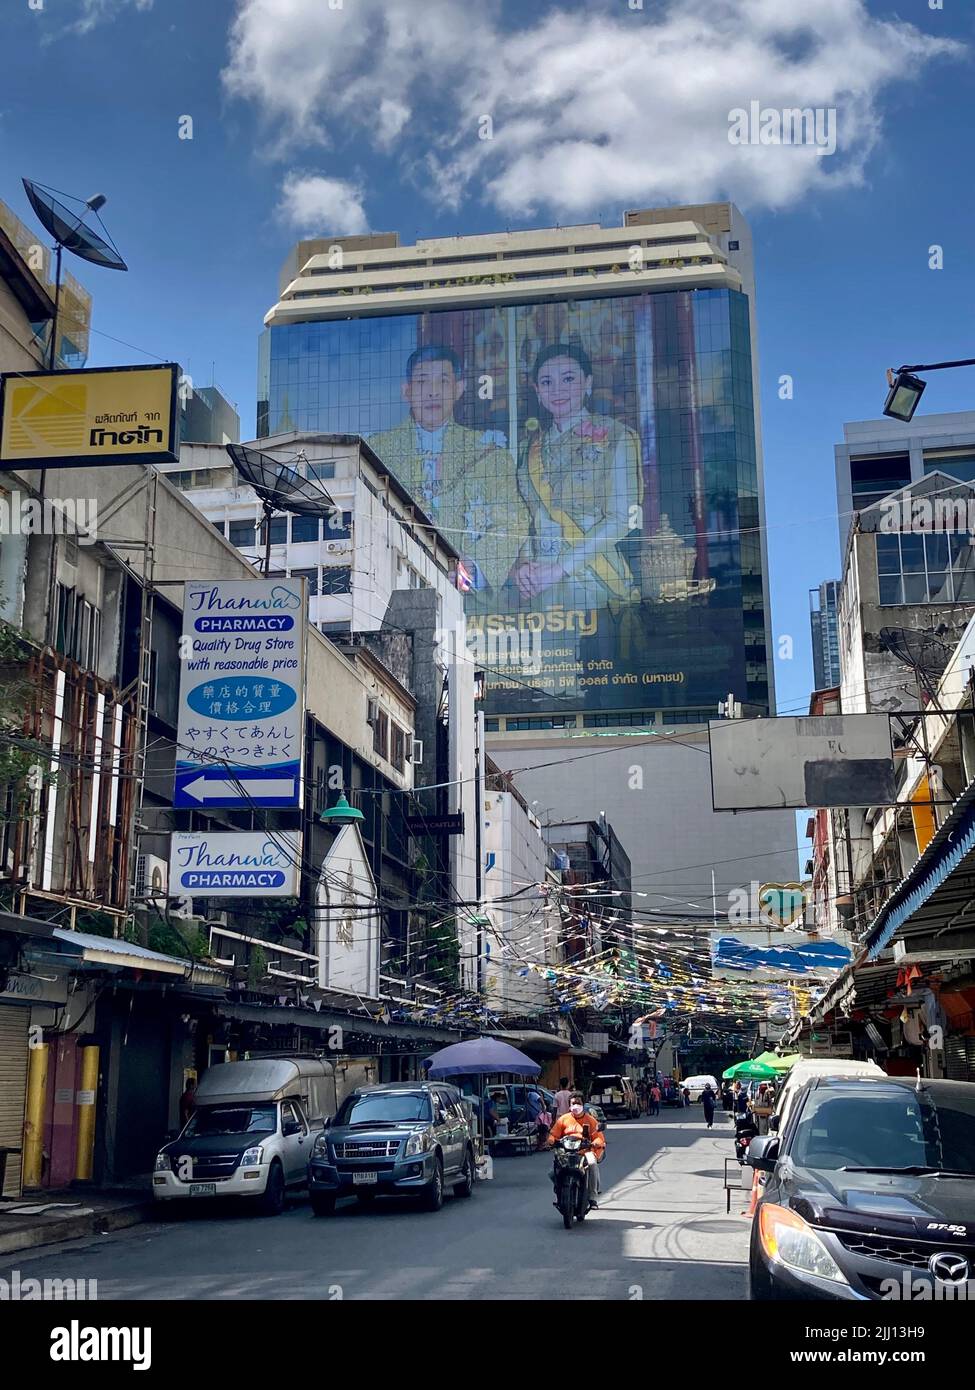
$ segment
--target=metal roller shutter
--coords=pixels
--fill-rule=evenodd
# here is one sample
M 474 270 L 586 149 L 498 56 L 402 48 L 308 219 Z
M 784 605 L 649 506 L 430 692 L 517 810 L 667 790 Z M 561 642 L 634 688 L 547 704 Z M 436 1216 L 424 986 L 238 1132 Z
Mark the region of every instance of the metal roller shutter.
M 945 1072 L 947 1079 L 960 1081 L 975 1082 L 975 1038 L 963 1035 L 949 1035 L 945 1041 Z
M 22 1148 L 28 1059 L 28 1031 L 30 1012 L 29 1008 L 0 1005 L 0 1145 Z M 8 1157 L 3 1195 L 9 1197 L 20 1196 L 22 1154 L 12 1154 Z

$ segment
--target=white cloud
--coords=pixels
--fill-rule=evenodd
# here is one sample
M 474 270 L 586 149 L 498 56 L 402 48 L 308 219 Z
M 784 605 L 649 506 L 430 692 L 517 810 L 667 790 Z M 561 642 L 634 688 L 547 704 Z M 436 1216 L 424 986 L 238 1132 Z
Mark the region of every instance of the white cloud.
M 146 12 L 152 8 L 153 0 L 81 0 L 81 12 L 78 19 L 69 27 L 71 31 L 80 34 L 88 33 L 103 21 L 114 19 L 119 12 L 132 6 L 138 11 Z
M 400 157 L 402 169 L 430 196 L 454 206 L 475 193 L 506 213 L 609 214 L 621 205 L 732 196 L 746 207 L 784 207 L 820 189 L 859 183 L 884 127 L 883 101 L 891 90 L 916 78 L 937 58 L 961 56 L 964 47 L 901 21 L 870 16 L 864 0 L 816 0 L 816 4 L 783 4 L 781 0 L 713 0 L 698 13 L 683 0 L 666 0 L 632 11 L 617 0 L 573 6 L 504 26 L 499 0 L 345 0 L 341 9 L 330 9 L 326 0 L 239 0 L 224 80 L 229 93 L 255 102 L 274 134 L 278 151 L 325 143 L 341 149 L 359 138 Z M 807 146 L 732 145 L 728 138 L 730 112 L 754 101 L 764 108 L 835 107 L 838 144 L 836 155 L 823 156 Z M 477 138 L 482 114 L 493 118 L 493 139 Z
M 330 235 L 353 235 L 369 230 L 368 219 L 364 209 L 361 189 L 348 181 L 317 175 L 303 174 L 293 171 L 284 179 L 277 213 L 281 220 L 302 237 Z

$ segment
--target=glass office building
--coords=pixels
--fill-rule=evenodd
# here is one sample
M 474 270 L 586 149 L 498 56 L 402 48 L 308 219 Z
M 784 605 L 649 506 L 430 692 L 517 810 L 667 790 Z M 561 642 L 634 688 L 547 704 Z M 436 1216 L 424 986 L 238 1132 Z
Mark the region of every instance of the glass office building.
M 261 342 L 258 435 L 295 431 L 361 434 L 463 556 L 456 580 L 466 594 L 472 645 L 488 672 L 488 713 L 518 716 L 554 711 L 687 711 L 706 718 L 731 691 L 756 713 L 768 711 L 769 695 L 748 298 L 738 290 L 713 288 L 311 321 L 270 327 Z

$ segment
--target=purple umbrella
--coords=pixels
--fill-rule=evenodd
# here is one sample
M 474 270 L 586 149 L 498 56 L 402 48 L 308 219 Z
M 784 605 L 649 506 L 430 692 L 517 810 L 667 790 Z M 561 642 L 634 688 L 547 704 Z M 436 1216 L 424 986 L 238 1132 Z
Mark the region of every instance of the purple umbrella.
M 519 1050 L 498 1040 L 489 1038 L 478 1038 L 448 1046 L 425 1060 L 431 1078 L 466 1075 L 475 1075 L 482 1078 L 479 1084 L 480 1108 L 480 1124 L 479 1143 L 482 1154 L 484 1145 L 484 1110 L 483 1079 L 486 1074 L 501 1073 L 537 1077 L 542 1067 Z
M 523 1076 L 538 1076 L 542 1067 L 519 1050 L 503 1042 L 489 1038 L 477 1038 L 442 1049 L 426 1060 L 431 1078 L 441 1078 L 454 1075 L 475 1075 L 495 1073 L 507 1073 Z

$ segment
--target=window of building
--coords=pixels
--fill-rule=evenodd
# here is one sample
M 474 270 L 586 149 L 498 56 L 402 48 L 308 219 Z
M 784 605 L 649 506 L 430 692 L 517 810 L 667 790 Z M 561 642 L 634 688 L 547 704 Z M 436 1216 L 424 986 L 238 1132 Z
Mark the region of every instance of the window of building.
M 100 613 L 94 604 L 77 594 L 76 590 L 59 582 L 57 588 L 55 631 L 55 647 L 58 652 L 78 662 L 85 669 L 92 670 L 96 669 L 100 638 Z
M 975 552 L 965 532 L 925 534 L 881 533 L 876 534 L 879 590 L 879 601 L 882 606 L 925 603 L 970 602 L 975 598 Z
M 292 578 L 305 579 L 308 581 L 308 597 L 316 597 L 319 593 L 319 572 L 317 567 L 308 569 L 293 569 L 290 573 Z
M 309 462 L 307 466 L 307 474 L 310 479 L 321 481 L 325 480 L 334 479 L 336 475 L 336 464 L 334 460 L 329 461 Z
M 506 718 L 506 729 L 510 731 L 522 731 L 552 729 L 559 729 L 576 726 L 576 720 L 574 715 Z
M 941 472 L 965 482 L 975 482 L 975 448 L 967 448 L 924 451 L 924 471 L 926 475 L 933 472 Z
M 223 520 L 217 521 L 215 520 L 210 522 L 216 530 L 222 535 L 226 535 L 226 524 Z
M 232 544 L 239 547 L 253 547 L 255 543 L 255 523 L 251 521 L 233 521 L 229 522 L 228 537 Z
M 272 517 L 270 521 L 270 543 L 274 545 L 287 543 L 288 535 L 288 519 L 285 515 L 281 517 Z M 262 546 L 267 544 L 267 522 L 260 526 L 260 538 Z
M 739 240 L 729 240 L 728 245 L 728 251 L 738 251 L 740 248 L 740 244 Z
M 485 721 L 485 732 L 500 732 L 500 720 L 497 718 L 487 718 Z
M 318 624 L 319 630 L 322 634 L 328 637 L 339 637 L 349 635 L 351 631 L 351 621 L 340 621 L 336 622 L 323 622 Z
M 292 543 L 317 542 L 320 537 L 320 518 L 313 516 L 296 516 L 292 516 L 291 531 Z
M 394 722 L 391 727 L 391 748 L 389 760 L 394 768 L 401 773 L 405 773 L 405 766 L 406 732 Z
M 351 592 L 351 567 L 347 566 L 326 566 L 322 568 L 321 595 L 337 595 Z
M 376 709 L 373 724 L 373 751 L 383 758 L 388 760 L 389 717 L 384 711 Z
M 682 724 L 693 725 L 706 723 L 717 714 L 715 710 L 676 710 L 663 712 L 663 724 L 678 725 Z
M 597 714 L 587 714 L 583 716 L 583 726 L 591 728 L 626 727 L 642 727 L 655 724 L 656 714 L 652 712 L 608 712 Z
M 851 458 L 850 464 L 853 507 L 857 510 L 863 510 L 910 482 L 910 455 L 906 453 L 889 456 L 866 456 L 859 458 Z
M 325 541 L 351 538 L 352 511 L 342 511 L 336 508 L 328 516 L 324 522 L 324 537 Z

